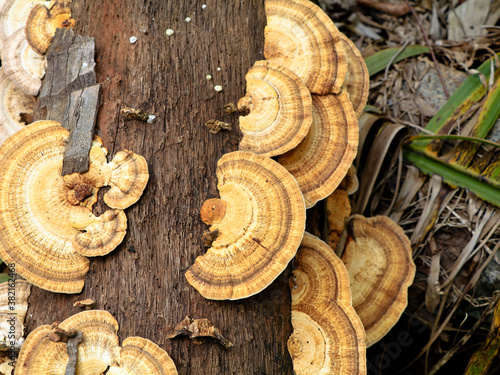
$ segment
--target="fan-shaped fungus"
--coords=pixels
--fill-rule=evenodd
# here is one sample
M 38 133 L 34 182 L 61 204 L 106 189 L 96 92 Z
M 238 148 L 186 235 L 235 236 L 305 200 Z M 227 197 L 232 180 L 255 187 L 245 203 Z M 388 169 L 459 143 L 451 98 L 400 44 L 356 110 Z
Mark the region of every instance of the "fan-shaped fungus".
M 21 120 L 21 113 L 32 113 L 34 108 L 35 98 L 26 94 L 16 87 L 8 77 L 3 68 L 0 68 L 0 145 L 11 135 L 25 127 Z
M 362 321 L 366 331 L 366 339 L 367 347 L 379 340 L 396 324 L 407 305 L 407 291 L 413 280 L 415 271 L 410 242 L 400 227 L 387 217 L 379 216 L 368 218 L 355 214 L 351 223 L 352 232 L 349 236 L 342 258 L 348 271 L 351 282 L 353 305 Z
M 29 14 L 25 29 L 27 40 L 30 46 L 37 52 L 42 55 L 46 53 L 55 34 L 56 28 L 72 28 L 75 24 L 75 20 L 71 18 L 71 6 L 72 0 L 56 0 L 51 3 L 50 9 L 43 3 L 35 5 Z
M 9 36 L 13 34 L 17 29 L 24 28 L 30 12 L 34 5 L 44 3 L 49 5 L 49 1 L 45 0 L 2 0 L 0 3 L 0 50 L 2 50 L 5 42 Z
M 251 296 L 263 290 L 282 272 L 295 254 L 303 236 L 305 224 L 305 209 L 302 195 L 294 178 L 280 165 L 269 158 L 246 151 L 238 151 L 226 154 L 220 159 L 217 165 L 218 188 L 220 193 L 220 199 L 210 199 L 205 202 L 201 210 L 202 220 L 209 225 L 211 231 L 218 230 L 218 236 L 204 255 L 198 257 L 186 274 L 187 281 L 196 288 L 207 299 L 239 299 Z
M 9 281 L 0 284 L 0 351 L 16 348 L 19 349 L 24 341 L 23 337 L 24 333 L 24 321 L 28 306 L 28 299 L 31 292 L 31 284 L 22 280 L 15 280 L 15 290 L 14 285 Z M 14 296 L 15 301 L 12 300 Z M 15 294 L 13 295 L 13 289 Z
M 340 94 L 323 96 L 313 95 L 313 122 L 306 138 L 294 149 L 279 157 L 279 161 L 296 179 L 304 196 L 307 208 L 314 206 L 317 201 L 325 198 L 332 193 L 343 179 L 356 156 L 358 141 L 358 123 L 347 93 L 343 90 Z
M 292 295 L 292 320 L 293 332 L 288 341 L 288 349 L 292 358 L 294 371 L 297 375 L 330 374 L 342 374 L 349 375 L 366 373 L 366 362 L 364 329 L 361 322 L 351 304 L 351 295 L 349 285 L 349 277 L 341 260 L 337 257 L 332 249 L 318 238 L 305 232 L 302 242 L 295 259 L 295 267 L 290 283 Z
M 251 151 L 266 156 L 273 156 L 282 154 L 298 145 L 305 137 L 311 125 L 312 119 L 312 107 L 311 96 L 308 90 L 298 77 L 291 71 L 275 63 L 264 61 L 257 61 L 246 75 L 247 84 L 245 97 L 241 98 L 238 103 L 238 109 L 242 112 L 247 112 L 247 116 L 240 116 L 240 126 L 243 136 L 239 146 L 241 150 Z
M 265 58 L 291 70 L 299 76 L 312 93 L 323 95 L 340 92 L 347 69 L 347 62 L 340 33 L 329 16 L 324 13 L 317 5 L 308 0 L 266 0 L 265 5 L 267 20 L 267 25 L 265 29 L 265 43 L 264 52 Z
M 9 37 L 6 42 L 4 47 L 0 52 L 3 68 L 11 81 L 26 94 L 34 96 L 38 95 L 39 90 L 41 86 L 41 80 L 45 74 L 45 68 L 46 62 L 44 57 L 34 52 L 27 42 L 23 29 L 21 28 Z
M 369 91 L 369 73 L 361 53 L 351 40 L 341 33 L 342 40 L 345 53 L 346 52 L 348 69 L 344 81 L 344 87 L 349 94 L 349 98 L 351 102 L 358 119 L 360 117 L 366 105 Z
M 89 263 L 85 256 L 105 255 L 114 249 L 124 238 L 126 227 L 126 217 L 122 210 L 111 210 L 98 217 L 94 216 L 91 209 L 96 200 L 98 188 L 109 184 L 116 179 L 114 172 L 122 165 L 124 170 L 133 171 L 126 163 L 121 164 L 121 158 L 106 164 L 106 151 L 98 139 L 94 140 L 91 151 L 89 171 L 83 174 L 73 174 L 62 177 L 61 172 L 63 156 L 69 132 L 54 121 L 39 121 L 26 127 L 9 138 L 0 148 L 0 257 L 7 263 L 15 263 L 17 272 L 35 285 L 54 292 L 77 293 L 82 290 Z M 129 191 L 142 191 L 147 183 L 147 167 L 141 178 L 142 184 Z M 136 181 L 138 176 L 130 176 L 127 181 Z M 126 204 L 137 202 L 139 195 Z M 147 165 L 144 159 L 141 164 Z
M 85 375 L 106 373 L 116 375 L 154 375 L 158 374 L 173 375 L 177 373 L 174 363 L 165 351 L 149 340 L 138 337 L 132 337 L 125 339 L 121 348 L 116 334 L 119 328 L 116 321 L 107 311 L 91 310 L 76 314 L 58 324 L 57 329 L 70 333 L 82 332 L 82 341 L 78 346 L 76 369 L 77 374 Z M 51 334 L 54 330 L 53 326 L 44 325 L 31 332 L 21 350 L 19 356 L 15 375 L 45 374 L 64 375 L 69 359 L 66 343 L 59 341 L 51 340 Z

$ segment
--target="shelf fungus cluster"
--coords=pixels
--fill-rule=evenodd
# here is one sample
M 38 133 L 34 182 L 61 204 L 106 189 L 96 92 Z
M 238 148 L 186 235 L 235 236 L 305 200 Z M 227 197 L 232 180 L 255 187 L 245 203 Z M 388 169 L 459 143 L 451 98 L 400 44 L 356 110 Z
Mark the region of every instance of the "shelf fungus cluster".
M 209 199 L 202 206 L 201 217 L 204 222 L 209 225 L 211 233 L 217 231 L 217 235 L 205 254 L 198 257 L 186 274 L 187 281 L 196 288 L 207 299 L 239 299 L 251 296 L 261 291 L 277 278 L 295 255 L 303 236 L 306 216 L 303 197 L 295 180 L 286 169 L 272 159 L 246 151 L 237 151 L 223 155 L 217 165 L 218 189 L 220 193 L 220 199 Z
M 342 257 L 350 277 L 353 305 L 366 330 L 366 345 L 370 346 L 379 340 L 396 324 L 407 305 L 407 297 L 408 287 L 412 284 L 415 273 L 415 266 L 413 261 L 410 242 L 400 227 L 387 217 L 379 216 L 368 218 L 358 215 L 354 215 L 350 222 L 346 244 Z
M 0 352 L 11 350 L 13 346 L 18 351 L 24 341 L 24 321 L 28 306 L 28 301 L 31 291 L 31 284 L 22 280 L 16 280 L 14 285 L 12 281 L 6 282 L 0 284 Z M 15 303 L 13 303 L 12 296 L 13 290 L 15 290 Z
M 9 136 L 22 128 L 27 123 L 34 106 L 35 97 L 39 92 L 46 67 L 46 59 L 44 55 L 48 48 L 56 29 L 60 27 L 73 27 L 75 22 L 71 17 L 70 0 L 55 0 L 51 1 L 35 0 L 3 0 L 0 6 L 0 59 L 2 63 L 0 70 L 0 144 Z
M 0 257 L 5 263 L 16 263 L 16 271 L 30 282 L 49 291 L 65 293 L 79 293 L 83 287 L 85 276 L 89 268 L 88 256 L 104 256 L 121 243 L 126 233 L 127 219 L 123 210 L 136 202 L 140 197 L 148 181 L 148 168 L 144 158 L 129 151 L 119 151 L 108 164 L 106 158 L 107 151 L 97 136 L 94 140 L 90 153 L 90 165 L 87 173 L 61 176 L 62 160 L 69 132 L 54 121 L 38 121 L 24 128 L 6 140 L 0 148 Z M 111 186 L 110 190 L 104 195 L 104 201 L 112 209 L 97 217 L 92 212 L 92 206 L 97 200 L 97 191 L 104 186 Z
M 365 335 L 363 326 L 351 303 L 351 293 L 349 285 L 349 278 L 345 266 L 328 245 L 315 236 L 305 233 L 304 237 L 295 259 L 295 267 L 290 282 L 292 298 L 292 320 L 293 332 L 288 341 L 288 349 L 293 361 L 294 373 L 298 375 L 315 374 L 366 374 L 366 354 Z
M 79 313 L 70 317 L 58 324 L 40 326 L 30 333 L 20 351 L 16 368 L 15 375 L 44 374 L 64 375 L 68 373 L 86 375 L 96 374 L 121 375 L 173 375 L 178 374 L 175 365 L 167 352 L 149 340 L 139 337 L 130 337 L 124 340 L 120 347 L 117 333 L 119 327 L 117 321 L 107 311 L 93 310 Z M 74 348 L 70 338 L 81 334 L 81 342 Z
M 266 20 L 264 53 L 266 60 L 256 62 L 246 75 L 247 87 L 246 95 L 238 102 L 238 109 L 246 115 L 240 116 L 240 126 L 243 136 L 238 148 L 269 156 L 279 156 L 279 161 L 296 179 L 303 193 L 307 209 L 331 194 L 342 180 L 356 156 L 358 141 L 358 127 L 357 118 L 363 110 L 368 96 L 369 75 L 360 52 L 336 27 L 333 22 L 319 7 L 308 0 L 265 0 Z

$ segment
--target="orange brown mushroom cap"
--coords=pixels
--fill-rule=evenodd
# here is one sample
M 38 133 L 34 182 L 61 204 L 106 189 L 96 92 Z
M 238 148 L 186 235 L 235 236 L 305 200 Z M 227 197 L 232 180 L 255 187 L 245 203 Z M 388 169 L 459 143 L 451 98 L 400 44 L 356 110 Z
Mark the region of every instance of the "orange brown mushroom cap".
M 0 145 L 10 136 L 26 126 L 21 121 L 21 113 L 32 113 L 34 108 L 35 98 L 22 92 L 19 88 L 15 86 L 8 76 L 3 68 L 0 68 Z
M 249 113 L 245 116 L 240 116 L 239 122 L 243 136 L 239 146 L 240 150 L 251 151 L 266 156 L 274 156 L 282 154 L 298 145 L 304 138 L 309 130 L 312 120 L 312 105 L 310 93 L 299 77 L 288 69 L 272 62 L 258 60 L 246 75 L 247 84 L 245 97 L 241 98 L 238 103 L 238 109 L 242 112 Z
M 76 373 L 84 375 L 89 374 L 100 374 L 109 369 L 107 373 L 115 375 L 119 374 L 154 375 L 158 374 L 173 375 L 178 374 L 173 362 L 166 352 L 150 341 L 139 337 L 132 337 L 125 340 L 120 348 L 117 333 L 119 327 L 116 321 L 107 311 L 93 310 L 75 314 L 58 325 L 58 329 L 68 332 L 82 332 L 82 340 L 78 347 Z M 49 325 L 44 325 L 31 332 L 21 350 L 16 369 L 16 375 L 45 374 L 64 375 L 69 359 L 66 344 L 60 341 L 51 341 L 51 334 L 53 327 Z
M 264 54 L 266 59 L 287 67 L 300 77 L 312 93 L 324 95 L 339 92 L 343 84 L 344 77 L 347 71 L 347 62 L 340 33 L 329 16 L 324 13 L 321 8 L 308 0 L 265 0 L 265 6 L 267 21 L 267 25 L 265 29 L 265 41 Z
M 358 141 L 358 123 L 347 94 L 344 90 L 337 95 L 329 95 L 323 96 L 313 95 L 313 122 L 306 138 L 294 149 L 279 157 L 278 161 L 295 177 L 303 193 L 307 208 L 314 206 L 318 201 L 327 197 L 335 190 L 346 174 L 356 156 Z
M 288 341 L 288 349 L 293 361 L 294 372 L 298 375 L 313 374 L 366 374 L 366 351 L 364 331 L 362 324 L 351 304 L 351 295 L 349 285 L 349 277 L 344 265 L 331 248 L 318 238 L 305 232 L 302 242 L 295 259 L 295 267 L 290 283 L 292 298 L 292 320 L 293 332 Z
M 361 319 L 366 331 L 366 343 L 368 347 L 379 340 L 396 324 L 407 305 L 407 299 L 408 287 L 412 284 L 415 273 L 415 267 L 412 257 L 411 244 L 401 228 L 386 216 L 379 216 L 367 218 L 360 215 L 355 215 L 352 220 L 352 232 L 349 236 L 342 258 L 350 275 L 353 305 Z
M 45 66 L 46 64 L 45 57 L 38 54 L 28 45 L 23 27 L 11 35 L 7 40 L 4 47 L 0 52 L 2 64 L 3 68 L 11 81 L 26 94 L 34 96 L 38 95 L 39 90 L 41 86 L 41 80 L 45 74 Z
M 363 112 L 367 102 L 369 91 L 369 73 L 361 53 L 352 41 L 343 34 L 341 33 L 344 48 L 347 58 L 348 69 L 344 81 L 344 86 L 349 95 L 350 100 L 357 117 L 358 119 Z
M 71 6 L 72 0 L 53 0 L 48 9 L 45 4 L 38 4 L 33 7 L 29 14 L 26 24 L 25 31 L 27 40 L 30 46 L 37 52 L 42 55 L 46 53 L 57 28 L 72 28 L 75 24 L 75 20 L 71 18 Z
M 219 200 L 209 199 L 202 208 L 203 220 L 210 225 L 210 231 L 218 231 L 218 236 L 204 255 L 197 257 L 195 262 L 186 273 L 187 280 L 193 286 L 206 298 L 219 300 L 228 299 L 234 300 L 249 297 L 261 291 L 280 275 L 295 254 L 303 236 L 305 225 L 305 205 L 299 188 L 293 177 L 280 165 L 272 159 L 246 151 L 236 151 L 225 155 L 218 161 L 217 169 Z
M 90 256 L 105 255 L 114 249 L 124 238 L 126 227 L 126 216 L 121 210 L 111 210 L 98 217 L 94 216 L 91 209 L 96 200 L 96 192 L 110 181 L 112 168 L 106 161 L 106 151 L 98 140 L 94 141 L 91 150 L 89 171 L 83 174 L 73 174 L 62 177 L 61 172 L 63 156 L 69 132 L 56 122 L 50 121 L 39 121 L 28 126 L 12 136 L 0 147 L 0 256 L 6 263 L 16 263 L 16 271 L 35 285 L 54 292 L 77 293 L 83 288 L 84 278 L 88 270 L 89 262 L 83 255 Z
M 30 12 L 34 5 L 40 3 L 50 4 L 48 0 L 2 0 L 0 3 L 0 50 L 2 50 L 5 42 L 10 35 L 20 28 L 24 28 Z

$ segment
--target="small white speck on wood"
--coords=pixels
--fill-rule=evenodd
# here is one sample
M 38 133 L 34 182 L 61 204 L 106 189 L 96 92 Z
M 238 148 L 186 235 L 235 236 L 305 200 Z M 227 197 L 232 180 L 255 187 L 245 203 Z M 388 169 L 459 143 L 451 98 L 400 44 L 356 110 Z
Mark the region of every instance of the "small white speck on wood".
M 223 89 L 221 85 L 216 85 L 215 87 L 214 85 L 214 90 L 217 92 L 223 91 L 221 90 Z
M 166 31 L 166 35 L 169 36 L 170 36 L 174 34 L 174 30 L 172 29 L 167 29 Z
M 132 44 L 136 43 L 137 39 L 138 41 L 137 37 L 133 36 L 129 38 L 130 43 Z
M 191 22 L 191 18 L 190 17 L 186 17 L 185 20 L 186 24 L 187 23 Z
M 147 121 L 148 124 L 152 124 L 155 121 L 156 117 L 155 115 L 149 115 Z
M 211 75 L 207 75 L 206 78 L 206 79 L 210 81 L 211 79 L 212 81 L 212 76 Z
M 202 6 L 203 11 L 205 9 L 206 9 L 207 6 L 204 4 Z

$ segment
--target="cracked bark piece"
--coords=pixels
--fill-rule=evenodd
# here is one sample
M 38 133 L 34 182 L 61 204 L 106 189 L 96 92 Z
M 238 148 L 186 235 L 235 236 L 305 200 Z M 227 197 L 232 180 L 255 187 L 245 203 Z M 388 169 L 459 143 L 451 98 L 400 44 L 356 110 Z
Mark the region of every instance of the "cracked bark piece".
M 92 212 L 92 206 L 96 201 L 99 188 L 109 184 L 118 176 L 124 179 L 123 185 L 129 186 L 129 180 L 136 181 L 133 176 L 128 179 L 127 172 L 132 168 L 123 163 L 120 156 L 110 163 L 106 163 L 106 151 L 97 137 L 94 141 L 90 153 L 90 170 L 83 174 L 73 174 L 61 177 L 63 155 L 68 138 L 68 131 L 54 121 L 38 121 L 26 127 L 9 138 L 0 148 L 0 258 L 7 263 L 16 263 L 16 272 L 34 284 L 49 291 L 65 293 L 77 293 L 81 291 L 89 265 L 88 256 L 105 255 L 114 249 L 124 238 L 126 227 L 126 217 L 122 210 L 110 210 L 97 218 Z M 139 197 L 135 194 L 126 204 L 135 202 Z M 114 172 L 122 166 L 122 174 Z
M 313 206 L 319 201 L 327 197 L 336 189 L 347 173 L 357 153 L 358 139 L 358 123 L 347 93 L 342 91 L 337 95 L 313 95 L 313 119 L 311 127 L 305 139 L 294 149 L 279 157 L 278 161 L 294 176 L 300 187 L 308 209 Z
M 107 311 L 94 310 L 82 312 L 72 316 L 60 323 L 56 327 L 67 332 L 82 332 L 82 341 L 77 346 L 75 373 L 85 375 L 106 373 L 113 375 L 155 375 L 159 374 L 176 375 L 177 371 L 173 362 L 166 352 L 150 341 L 139 337 L 129 337 L 123 341 L 122 347 L 120 347 L 117 332 L 119 328 L 115 319 Z M 44 374 L 64 375 L 68 366 L 69 358 L 67 345 L 61 341 L 57 342 L 50 341 L 49 336 L 54 327 L 45 324 L 31 332 L 21 350 L 16 369 L 17 375 Z
M 246 95 L 238 101 L 238 111 L 248 114 L 239 117 L 239 124 L 243 136 L 239 145 L 239 149 L 253 152 L 266 156 L 274 156 L 282 154 L 296 147 L 306 136 L 312 122 L 312 104 L 310 92 L 297 75 L 288 69 L 274 62 L 262 61 L 257 61 L 246 75 Z
M 354 215 L 350 222 L 351 233 L 348 232 L 347 243 L 342 258 L 348 271 L 351 283 L 353 305 L 361 319 L 366 331 L 366 340 L 367 348 L 379 340 L 396 324 L 407 305 L 408 287 L 412 284 L 415 273 L 415 265 L 412 258 L 411 245 L 402 228 L 387 217 L 381 216 L 366 218 L 360 215 Z
M 308 0 L 265 0 L 265 6 L 267 21 L 267 25 L 265 29 L 265 42 L 264 53 L 266 60 L 272 61 L 293 71 L 305 84 L 312 93 L 322 95 L 339 92 L 343 84 L 344 77 L 347 71 L 347 60 L 343 48 L 343 43 L 340 33 L 329 16 L 324 13 L 317 5 Z
M 302 238 L 305 226 L 305 209 L 303 197 L 295 180 L 283 167 L 270 158 L 245 151 L 237 151 L 223 155 L 217 165 L 218 189 L 220 193 L 220 199 L 210 199 L 205 202 L 201 210 L 201 219 L 210 226 L 210 231 L 218 230 L 218 235 L 204 255 L 198 257 L 186 273 L 187 281 L 206 298 L 219 300 L 228 299 L 234 300 L 249 297 L 263 290 L 283 271 L 296 252 Z
M 186 317 L 185 319 L 176 326 L 173 333 L 166 336 L 171 339 L 182 335 L 187 336 L 191 339 L 209 337 L 214 339 L 226 349 L 232 348 L 233 344 L 223 336 L 222 332 L 217 328 L 207 319 L 191 319 L 190 317 Z
M 296 256 L 294 269 L 290 284 L 292 299 L 292 320 L 293 332 L 288 341 L 288 349 L 292 358 L 294 371 L 297 375 L 330 374 L 366 374 L 366 353 L 364 329 L 360 320 L 351 304 L 351 294 L 349 284 L 349 278 L 346 268 L 330 247 L 318 238 L 306 232 Z

